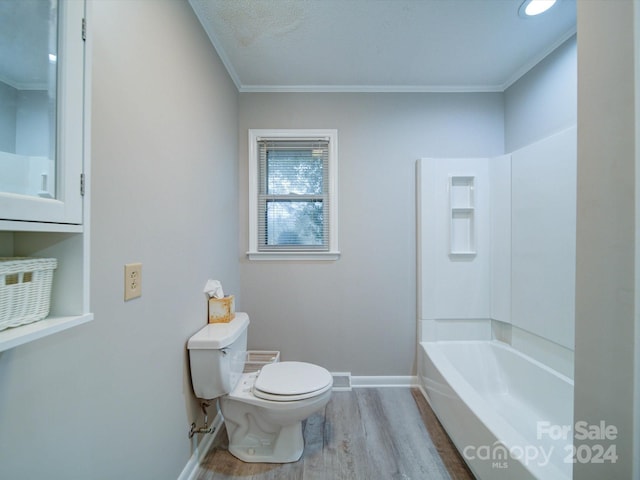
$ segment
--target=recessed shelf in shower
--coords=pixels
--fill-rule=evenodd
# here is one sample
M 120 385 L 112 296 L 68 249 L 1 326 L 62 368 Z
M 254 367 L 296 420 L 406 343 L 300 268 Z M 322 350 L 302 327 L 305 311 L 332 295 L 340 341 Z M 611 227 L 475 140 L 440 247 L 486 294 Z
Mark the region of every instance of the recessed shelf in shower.
M 474 220 L 475 213 L 474 206 L 474 176 L 449 176 L 449 183 L 450 207 L 450 255 L 454 255 L 467 256 L 476 254 L 475 243 Z

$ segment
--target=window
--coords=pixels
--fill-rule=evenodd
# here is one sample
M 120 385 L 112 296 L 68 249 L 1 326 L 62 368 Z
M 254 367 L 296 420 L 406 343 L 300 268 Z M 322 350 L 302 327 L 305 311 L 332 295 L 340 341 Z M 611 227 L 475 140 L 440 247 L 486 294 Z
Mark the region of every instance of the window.
M 250 243 L 248 255 L 250 259 L 309 259 L 336 260 L 339 255 L 337 240 L 337 130 L 249 130 L 250 216 Z

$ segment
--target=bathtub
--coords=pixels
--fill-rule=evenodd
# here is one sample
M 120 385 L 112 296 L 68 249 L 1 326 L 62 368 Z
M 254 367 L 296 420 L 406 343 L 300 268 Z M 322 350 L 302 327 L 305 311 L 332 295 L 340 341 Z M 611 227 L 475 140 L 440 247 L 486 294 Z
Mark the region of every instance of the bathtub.
M 437 341 L 419 343 L 419 375 L 422 388 L 436 415 L 476 477 L 482 480 L 507 479 L 511 480 L 528 479 L 572 479 L 572 465 L 573 381 L 499 341 Z

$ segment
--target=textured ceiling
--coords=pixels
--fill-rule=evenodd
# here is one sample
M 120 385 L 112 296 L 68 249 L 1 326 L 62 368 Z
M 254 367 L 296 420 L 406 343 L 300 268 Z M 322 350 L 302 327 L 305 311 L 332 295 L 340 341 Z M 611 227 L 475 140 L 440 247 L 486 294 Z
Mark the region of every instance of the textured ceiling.
M 522 0 L 189 0 L 200 21 L 240 91 L 502 91 L 575 32 L 576 16 L 575 0 L 561 0 L 549 11 L 537 17 L 522 18 L 517 14 Z

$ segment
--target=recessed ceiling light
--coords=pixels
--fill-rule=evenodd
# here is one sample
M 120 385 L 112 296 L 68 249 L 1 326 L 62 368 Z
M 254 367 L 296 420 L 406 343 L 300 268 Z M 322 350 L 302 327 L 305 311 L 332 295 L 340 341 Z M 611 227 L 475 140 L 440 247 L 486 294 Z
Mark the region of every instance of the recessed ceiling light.
M 556 0 L 525 0 L 521 6 L 519 10 L 520 16 L 525 17 L 534 16 L 543 13 L 552 7 L 556 2 Z

